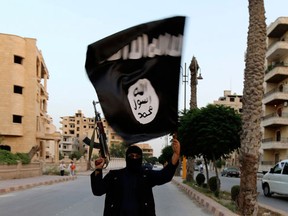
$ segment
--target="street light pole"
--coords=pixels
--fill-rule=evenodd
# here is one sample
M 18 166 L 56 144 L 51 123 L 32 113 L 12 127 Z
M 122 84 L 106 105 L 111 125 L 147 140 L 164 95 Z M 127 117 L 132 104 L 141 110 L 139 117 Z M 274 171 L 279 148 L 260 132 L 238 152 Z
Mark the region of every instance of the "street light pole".
M 187 77 L 188 79 L 188 75 L 186 73 L 186 62 L 184 65 L 184 74 L 182 75 L 183 79 L 183 81 L 182 81 L 184 84 L 184 113 L 186 110 L 186 85 L 188 82 Z

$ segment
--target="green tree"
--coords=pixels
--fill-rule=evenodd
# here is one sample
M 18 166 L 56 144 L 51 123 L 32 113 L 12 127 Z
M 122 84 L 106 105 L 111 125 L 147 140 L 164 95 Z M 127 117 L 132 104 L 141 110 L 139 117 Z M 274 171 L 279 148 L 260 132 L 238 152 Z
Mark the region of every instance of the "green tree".
M 157 160 L 158 161 L 157 157 L 149 157 L 145 159 L 146 161 L 147 162 L 153 164 L 153 165 L 156 164 Z
M 241 170 L 240 191 L 238 199 L 239 207 L 242 215 L 257 215 L 258 210 L 257 197 L 257 173 L 259 165 L 259 151 L 261 140 L 261 126 L 262 108 L 263 88 L 265 65 L 266 43 L 267 32 L 266 30 L 264 0 L 249 0 L 248 10 L 249 8 L 249 20 L 247 48 L 245 59 L 244 81 L 243 98 L 243 110 L 242 117 L 243 127 L 241 137 L 241 143 L 240 156 Z
M 81 151 L 75 150 L 77 151 L 73 151 L 69 157 L 72 161 L 75 157 L 77 159 L 75 160 L 79 160 L 81 157 L 82 155 L 83 157 L 83 153 L 79 152 Z
M 112 157 L 125 158 L 125 154 L 127 146 L 126 148 L 125 143 L 116 144 L 112 143 L 109 150 L 111 158 Z
M 173 154 L 173 150 L 171 145 L 164 147 L 161 152 L 161 154 L 158 159 L 159 163 L 162 163 L 160 164 L 165 165 L 171 158 Z
M 211 104 L 206 107 L 199 109 L 193 109 L 186 112 L 180 117 L 180 124 L 178 130 L 178 138 L 181 144 L 181 153 L 187 157 L 203 156 L 206 165 L 208 160 L 212 160 L 214 164 L 216 160 L 229 155 L 233 151 L 239 148 L 240 146 L 241 117 L 234 109 L 220 105 L 213 105 Z M 206 169 L 207 175 L 208 177 L 208 169 Z M 216 170 L 216 174 L 218 178 L 217 168 Z

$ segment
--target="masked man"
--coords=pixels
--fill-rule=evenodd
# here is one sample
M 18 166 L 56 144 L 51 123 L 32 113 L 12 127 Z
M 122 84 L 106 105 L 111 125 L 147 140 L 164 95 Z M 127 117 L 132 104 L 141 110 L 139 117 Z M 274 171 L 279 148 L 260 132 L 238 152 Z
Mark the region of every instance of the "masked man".
M 97 159 L 95 163 L 96 169 L 91 175 L 91 185 L 92 191 L 95 196 L 100 196 L 106 193 L 105 203 L 104 216 L 155 216 L 155 206 L 152 188 L 157 185 L 161 185 L 171 181 L 173 177 L 178 164 L 180 153 L 180 142 L 176 139 L 172 139 L 172 145 L 173 153 L 170 163 L 161 170 L 146 170 L 142 169 L 142 160 L 143 158 L 142 151 L 139 147 L 131 145 L 126 152 L 126 167 L 122 169 L 109 171 L 103 179 L 102 169 L 104 165 L 104 158 Z

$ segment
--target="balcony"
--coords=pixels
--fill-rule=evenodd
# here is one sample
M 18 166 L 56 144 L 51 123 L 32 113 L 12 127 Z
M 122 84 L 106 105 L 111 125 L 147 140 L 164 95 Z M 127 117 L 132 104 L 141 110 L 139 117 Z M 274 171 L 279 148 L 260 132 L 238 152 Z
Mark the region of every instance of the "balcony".
M 281 113 L 281 115 L 280 115 L 277 113 L 273 113 L 268 115 L 267 115 L 262 118 L 261 125 L 263 127 L 276 127 L 287 126 L 288 124 L 288 113 Z
M 283 90 L 283 88 L 276 88 L 264 94 L 263 103 L 263 104 L 268 105 L 278 105 L 283 103 L 288 100 L 288 91 Z
M 266 56 L 267 60 L 272 61 L 274 61 L 283 57 L 288 54 L 288 42 L 286 41 L 277 41 L 277 42 L 271 45 L 268 49 L 266 53 Z
M 277 63 L 274 65 L 270 65 L 267 70 L 264 79 L 264 81 L 270 83 L 279 83 L 285 79 L 288 78 L 288 65 L 281 62 L 282 63 Z
M 286 137 L 282 138 L 281 137 L 280 141 L 277 140 L 273 138 L 267 138 L 262 140 L 262 148 L 263 150 L 274 149 L 288 149 L 288 138 Z
M 279 38 L 283 35 L 288 31 L 288 18 L 286 17 L 278 17 L 276 21 L 269 25 L 267 29 L 267 36 L 273 38 Z

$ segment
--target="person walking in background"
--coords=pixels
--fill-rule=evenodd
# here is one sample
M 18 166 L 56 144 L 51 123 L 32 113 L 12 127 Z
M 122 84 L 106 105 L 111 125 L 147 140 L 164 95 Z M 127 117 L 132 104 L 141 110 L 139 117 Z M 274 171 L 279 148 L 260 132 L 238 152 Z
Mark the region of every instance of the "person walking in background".
M 74 176 L 75 174 L 76 166 L 72 160 L 69 165 L 70 176 Z
M 65 161 L 61 161 L 61 162 L 59 166 L 60 170 L 60 175 L 63 176 L 64 176 L 65 171 L 66 167 L 66 166 L 64 162 Z

